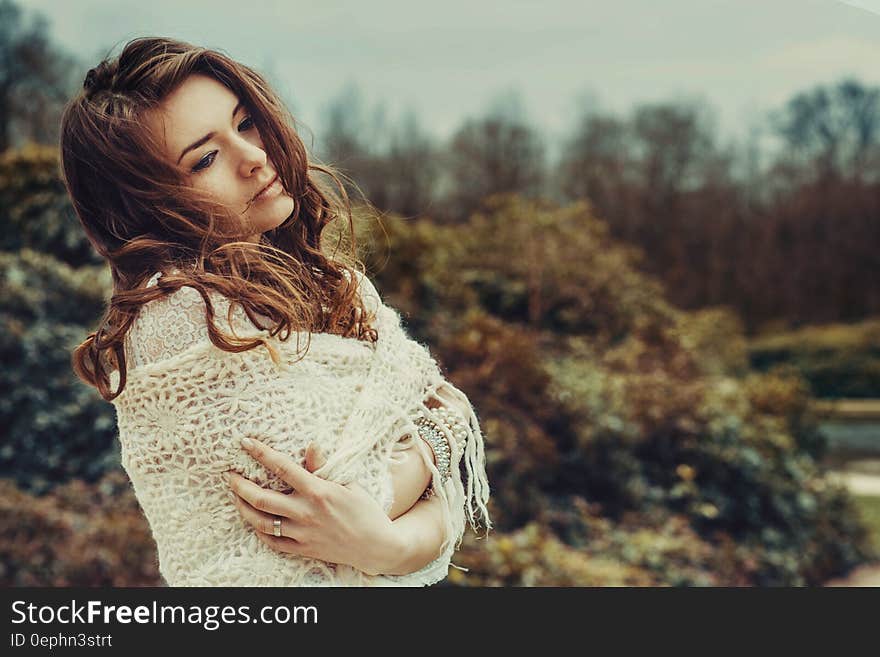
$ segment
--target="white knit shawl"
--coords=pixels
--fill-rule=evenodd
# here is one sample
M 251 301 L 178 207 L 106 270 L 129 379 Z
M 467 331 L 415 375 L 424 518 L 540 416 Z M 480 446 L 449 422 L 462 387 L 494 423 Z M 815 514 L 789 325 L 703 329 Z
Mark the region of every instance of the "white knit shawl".
M 487 506 L 489 495 L 482 435 L 475 412 L 464 394 L 444 378 L 427 348 L 406 335 L 398 312 L 384 304 L 368 278 L 358 274 L 359 289 L 368 312 L 375 311 L 378 342 L 372 343 L 325 333 L 311 333 L 307 356 L 298 359 L 308 335 L 294 333 L 284 342 L 255 327 L 236 303 L 231 324 L 226 321 L 229 302 L 218 294 L 211 295 L 218 327 L 243 337 L 264 336 L 266 346 L 234 354 L 215 347 L 208 339 L 203 299 L 194 288 L 184 287 L 165 298 L 144 305 L 129 333 L 125 345 L 129 368 L 125 390 L 113 401 L 117 416 L 122 462 L 157 543 L 160 572 L 170 586 L 425 586 L 445 579 L 454 551 L 462 543 L 466 511 L 476 532 L 475 504 L 481 513 L 487 532 L 491 527 Z M 397 451 L 413 445 L 415 410 L 436 417 L 423 403 L 433 395 L 451 409 L 460 409 L 469 428 L 465 454 L 455 454 L 454 464 L 463 457 L 466 473 L 454 465 L 453 476 L 442 485 L 435 465 L 419 450 L 433 474 L 433 486 L 444 504 L 445 541 L 439 558 L 413 574 L 397 576 L 370 576 L 350 566 L 276 552 L 262 543 L 234 506 L 222 473 L 232 469 L 259 485 L 289 493 L 290 487 L 250 457 L 240 446 L 241 437 L 252 436 L 302 462 L 308 442 L 317 441 L 329 461 L 315 474 L 342 484 L 357 480 L 387 512 L 393 504 L 390 467 Z M 118 372 L 110 378 L 114 389 L 118 383 Z

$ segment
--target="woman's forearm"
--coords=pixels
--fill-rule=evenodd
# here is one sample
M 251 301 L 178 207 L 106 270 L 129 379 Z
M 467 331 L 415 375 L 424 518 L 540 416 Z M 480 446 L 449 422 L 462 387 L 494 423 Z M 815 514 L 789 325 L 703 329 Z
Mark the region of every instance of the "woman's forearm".
M 436 465 L 436 459 L 433 452 L 426 442 L 420 438 L 415 438 L 413 447 L 402 451 L 401 461 L 392 463 L 391 470 L 392 486 L 394 493 L 392 506 L 389 512 L 389 517 L 393 520 L 405 513 L 418 501 L 430 483 L 432 476 L 425 459 L 429 460 Z M 426 402 L 427 408 L 435 408 L 441 405 L 441 401 L 431 396 Z
M 395 531 L 400 541 L 399 550 L 393 555 L 396 560 L 386 574 L 392 575 L 407 574 L 417 571 L 438 557 L 444 538 L 443 501 L 435 495 L 424 501 L 420 498 L 432 480 L 432 474 L 426 461 L 437 464 L 433 450 L 422 438 L 416 438 L 411 448 L 404 450 L 400 461 L 392 463 L 391 471 L 394 500 L 389 513 Z M 443 404 L 432 396 L 425 403 L 430 408 L 435 408 Z
M 392 462 L 391 473 L 393 493 L 393 502 L 388 514 L 391 520 L 395 520 L 409 510 L 417 502 L 428 486 L 431 480 L 432 474 L 426 463 L 425 458 L 433 459 L 433 454 L 427 444 L 422 440 L 417 438 L 412 447 L 400 452 L 400 461 Z
M 444 540 L 442 499 L 435 494 L 428 499 L 420 500 L 406 513 L 392 523 L 399 542 L 399 549 L 392 562 L 382 573 L 389 575 L 404 575 L 416 572 L 438 557 Z

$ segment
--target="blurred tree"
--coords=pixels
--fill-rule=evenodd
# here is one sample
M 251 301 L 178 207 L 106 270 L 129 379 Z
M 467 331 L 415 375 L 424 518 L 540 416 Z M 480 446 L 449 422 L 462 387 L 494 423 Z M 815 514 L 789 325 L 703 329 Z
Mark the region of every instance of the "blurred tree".
M 683 292 L 694 277 L 692 267 L 688 260 L 693 253 L 705 252 L 708 240 L 705 230 L 691 232 L 690 211 L 695 207 L 687 202 L 688 196 L 704 187 L 711 162 L 717 164 L 714 140 L 714 126 L 707 106 L 695 103 L 678 102 L 643 105 L 636 107 L 630 120 L 634 152 L 633 164 L 638 193 L 639 221 L 624 238 L 634 240 L 652 253 L 653 266 L 648 268 L 651 273 L 666 272 L 665 278 L 670 287 Z M 689 291 L 676 295 L 675 301 L 683 305 L 692 304 Z M 697 212 L 703 213 L 707 208 L 701 204 Z
M 363 101 L 358 87 L 352 83 L 341 89 L 339 94 L 328 102 L 323 111 L 326 124 L 322 130 L 320 152 L 322 157 L 340 166 L 350 168 L 360 159 L 364 158 L 369 151 L 367 126 L 364 117 Z
M 11 146 L 19 145 L 28 139 L 40 143 L 53 143 L 57 142 L 60 113 L 64 103 L 74 89 L 75 60 L 59 50 L 48 41 L 48 20 L 40 14 L 32 16 L 30 21 L 26 22 L 20 8 L 10 0 L 0 0 L 0 153 Z
M 690 307 L 716 302 L 737 281 L 731 280 L 730 254 L 736 249 L 737 241 L 728 239 L 738 226 L 739 188 L 733 174 L 734 162 L 733 148 L 722 149 L 715 146 L 715 121 L 708 107 L 697 102 L 673 102 L 638 106 L 627 121 L 599 113 L 591 101 L 582 107 L 574 132 L 564 145 L 557 171 L 558 184 L 565 199 L 588 200 L 597 215 L 607 220 L 614 236 L 642 247 L 647 256 L 644 263 L 647 271 L 662 277 L 670 286 L 670 299 L 679 306 Z M 713 222 L 706 222 L 707 210 L 716 214 Z
M 438 154 L 430 139 L 423 131 L 414 112 L 409 109 L 397 123 L 389 122 L 385 105 L 379 105 L 368 113 L 357 85 L 348 85 L 325 107 L 326 123 L 323 130 L 320 157 L 341 170 L 355 181 L 371 204 L 382 210 L 413 216 L 426 213 L 431 209 L 439 168 Z M 355 192 L 354 186 L 349 184 L 346 191 Z
M 847 78 L 832 87 L 823 85 L 795 95 L 782 110 L 771 114 L 771 120 L 778 135 L 784 140 L 785 147 L 781 154 L 787 154 L 790 160 L 803 166 L 797 170 L 819 179 L 851 178 L 875 181 L 880 170 L 880 88 L 865 86 L 855 79 Z
M 318 149 L 319 157 L 349 178 L 345 181 L 346 191 L 351 195 L 360 196 L 358 188 L 369 201 L 381 209 L 388 203 L 385 185 L 386 176 L 389 166 L 386 158 L 381 157 L 381 148 L 387 137 L 386 113 L 382 106 L 375 108 L 369 117 L 359 88 L 356 84 L 350 83 L 326 104 L 324 111 L 325 120 Z
M 564 146 L 558 170 L 558 183 L 565 198 L 571 200 L 580 199 L 589 201 L 601 216 L 627 216 L 626 203 L 630 196 L 627 192 L 634 181 L 626 179 L 631 170 L 630 157 L 630 135 L 626 124 L 618 118 L 587 111 L 582 114 L 574 133 Z
M 730 180 L 728 161 L 715 147 L 715 122 L 708 107 L 695 102 L 677 103 L 672 102 L 638 106 L 627 121 L 599 113 L 591 104 L 582 109 L 574 131 L 565 144 L 558 167 L 559 186 L 567 200 L 588 199 L 599 215 L 608 219 L 618 237 L 665 250 L 662 236 L 672 229 L 668 222 L 677 220 L 685 196 L 702 188 L 710 181 Z
M 636 108 L 631 119 L 637 167 L 646 196 L 655 200 L 662 206 L 685 191 L 697 189 L 702 185 L 705 175 L 705 166 L 713 154 L 715 125 L 707 105 L 681 102 L 641 105 Z
M 435 193 L 435 184 L 440 172 L 440 163 L 436 148 L 421 128 L 416 114 L 411 109 L 403 117 L 399 125 L 394 126 L 387 156 L 388 162 L 386 184 L 387 206 L 382 208 L 406 216 L 420 216 L 430 214 Z
M 447 169 L 451 185 L 447 201 L 447 216 L 463 222 L 471 212 L 477 209 L 484 198 L 501 193 L 516 193 L 528 198 L 536 197 L 542 193 L 545 180 L 545 147 L 541 135 L 528 124 L 517 96 L 499 97 L 483 118 L 469 120 L 452 136 L 447 155 Z

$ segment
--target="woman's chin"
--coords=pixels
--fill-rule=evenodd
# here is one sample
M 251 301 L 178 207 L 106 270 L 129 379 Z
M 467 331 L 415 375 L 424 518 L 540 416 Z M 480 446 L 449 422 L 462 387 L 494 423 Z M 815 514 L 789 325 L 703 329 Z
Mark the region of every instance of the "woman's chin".
M 277 208 L 275 208 L 279 213 L 280 220 L 277 223 L 273 228 L 277 228 L 288 220 L 294 211 L 295 205 L 293 198 L 286 194 L 281 194 L 276 200 Z
M 266 217 L 257 224 L 255 222 L 254 227 L 262 233 L 277 229 L 284 224 L 292 215 L 294 208 L 294 203 L 291 197 L 287 196 L 283 199 L 280 197 L 274 200 L 278 207 L 272 208 L 271 217 Z M 287 202 L 283 202 L 285 198 Z

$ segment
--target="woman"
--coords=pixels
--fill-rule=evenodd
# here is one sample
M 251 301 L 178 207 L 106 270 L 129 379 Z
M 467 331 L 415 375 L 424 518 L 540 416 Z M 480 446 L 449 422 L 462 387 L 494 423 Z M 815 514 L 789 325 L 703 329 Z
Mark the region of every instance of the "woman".
M 162 573 L 169 585 L 429 585 L 441 580 L 463 535 L 466 509 L 476 530 L 474 503 L 490 529 L 482 436 L 468 398 L 443 378 L 426 348 L 405 335 L 398 313 L 384 304 L 370 280 L 355 268 L 353 223 L 344 188 L 339 184 L 344 204 L 311 172 L 325 173 L 339 183 L 331 169 L 311 163 L 283 104 L 259 74 L 217 52 L 169 39 L 144 38 L 129 42 L 116 60 L 103 62 L 86 76 L 83 92 L 66 105 L 61 126 L 62 174 L 74 208 L 91 242 L 111 266 L 114 292 L 99 328 L 73 352 L 74 371 L 115 405 L 124 465 L 156 539 Z M 325 255 L 321 233 L 343 210 L 348 214 L 352 255 Z

